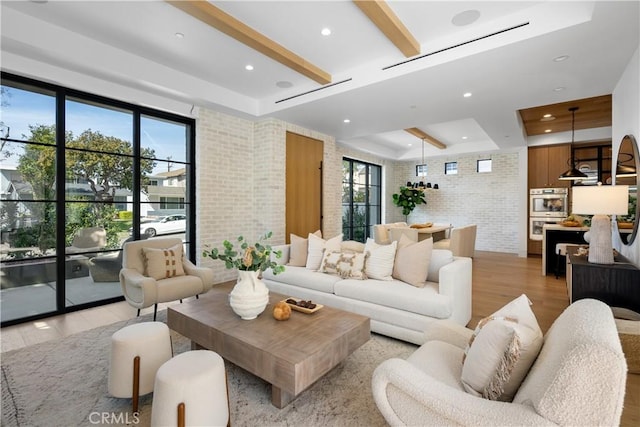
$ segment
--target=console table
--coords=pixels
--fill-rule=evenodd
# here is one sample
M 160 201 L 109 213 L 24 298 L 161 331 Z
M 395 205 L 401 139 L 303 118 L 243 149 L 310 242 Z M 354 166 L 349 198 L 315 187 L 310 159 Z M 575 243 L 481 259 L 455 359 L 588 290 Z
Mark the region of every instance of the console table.
M 545 276 L 550 273 L 553 273 L 556 265 L 556 259 L 555 248 L 557 243 L 564 243 L 587 244 L 584 240 L 584 233 L 589 230 L 589 227 L 567 227 L 557 224 L 544 224 L 543 229 L 542 258 L 542 275 Z
M 640 313 L 640 270 L 621 254 L 614 257 L 614 264 L 597 264 L 588 262 L 587 256 L 579 256 L 574 253 L 569 253 L 567 261 L 567 286 L 570 303 L 583 298 L 591 298 L 600 300 L 612 307 L 624 308 Z

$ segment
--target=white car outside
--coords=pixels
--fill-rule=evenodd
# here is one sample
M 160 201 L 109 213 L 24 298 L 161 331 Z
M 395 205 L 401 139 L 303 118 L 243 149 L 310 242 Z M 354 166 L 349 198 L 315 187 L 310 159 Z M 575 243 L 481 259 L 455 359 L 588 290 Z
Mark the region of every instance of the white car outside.
M 186 215 L 182 214 L 175 214 L 163 217 L 156 221 L 144 222 L 140 224 L 140 233 L 149 237 L 164 234 L 177 233 L 186 231 Z

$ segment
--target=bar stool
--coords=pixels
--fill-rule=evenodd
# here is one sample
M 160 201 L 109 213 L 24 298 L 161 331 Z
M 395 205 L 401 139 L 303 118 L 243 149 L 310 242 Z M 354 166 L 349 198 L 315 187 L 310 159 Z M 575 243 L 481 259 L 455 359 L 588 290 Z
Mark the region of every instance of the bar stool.
M 583 246 L 579 244 L 567 243 L 557 243 L 555 249 L 556 257 L 555 278 L 557 279 L 559 278 L 560 262 L 560 257 L 566 257 L 568 249 L 574 247 L 578 247 Z
M 152 407 L 151 426 L 229 426 L 229 406 L 226 373 L 223 358 L 216 353 L 208 350 L 195 350 L 183 353 L 176 356 L 162 365 L 156 375 Z
M 138 398 L 153 391 L 155 376 L 160 366 L 172 357 L 172 349 L 169 328 L 163 322 L 145 322 L 127 326 L 115 332 L 111 337 L 110 363 L 108 381 L 108 391 L 112 396 L 120 398 L 132 398 L 132 405 L 133 413 L 138 412 Z

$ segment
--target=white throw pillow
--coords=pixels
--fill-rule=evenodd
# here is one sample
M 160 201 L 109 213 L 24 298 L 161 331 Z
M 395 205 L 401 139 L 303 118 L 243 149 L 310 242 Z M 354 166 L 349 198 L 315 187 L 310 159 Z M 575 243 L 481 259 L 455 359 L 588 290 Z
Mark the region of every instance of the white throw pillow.
M 380 245 L 376 243 L 374 239 L 368 238 L 365 245 L 364 253 L 367 254 L 365 265 L 365 273 L 368 278 L 389 281 L 393 280 L 392 276 L 396 250 L 397 248 L 397 241 L 394 241 L 387 245 Z
M 392 277 L 417 287 L 424 287 L 427 279 L 429 265 L 433 247 L 433 239 L 431 238 L 415 243 L 403 233 L 398 242 Z
M 182 243 L 179 243 L 169 248 L 149 248 L 143 247 L 142 252 L 144 260 L 145 270 L 145 276 L 151 277 L 157 280 L 185 275 L 182 264 L 183 248 Z
M 330 239 L 325 240 L 311 233 L 308 236 L 308 252 L 306 264 L 305 263 L 306 268 L 313 270 L 319 270 L 325 250 L 330 251 L 340 251 L 341 243 L 344 234 L 340 234 Z
M 304 267 L 306 265 L 308 254 L 308 239 L 296 235 L 292 233 L 290 235 L 290 252 L 289 261 L 286 265 L 293 266 L 300 266 Z M 321 231 L 317 230 L 313 234 L 319 237 L 322 237 Z
M 320 272 L 337 275 L 343 278 L 350 278 L 362 280 L 367 278 L 364 273 L 364 268 L 366 256 L 365 253 L 353 252 L 325 251 L 321 265 Z
M 543 334 L 530 307 L 531 301 L 523 294 L 490 316 L 480 321 L 467 347 L 463 361 L 462 375 L 461 379 L 466 392 L 492 400 L 511 401 L 538 355 L 543 342 Z

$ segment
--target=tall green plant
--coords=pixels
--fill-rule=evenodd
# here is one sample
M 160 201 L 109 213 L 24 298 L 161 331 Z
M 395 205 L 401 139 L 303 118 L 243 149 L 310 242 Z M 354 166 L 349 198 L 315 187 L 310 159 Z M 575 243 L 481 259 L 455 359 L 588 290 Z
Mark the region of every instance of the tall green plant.
M 402 208 L 402 212 L 405 216 L 405 220 L 408 216 L 418 205 L 427 203 L 422 190 L 401 186 L 399 193 L 393 194 L 392 196 L 394 204 Z

